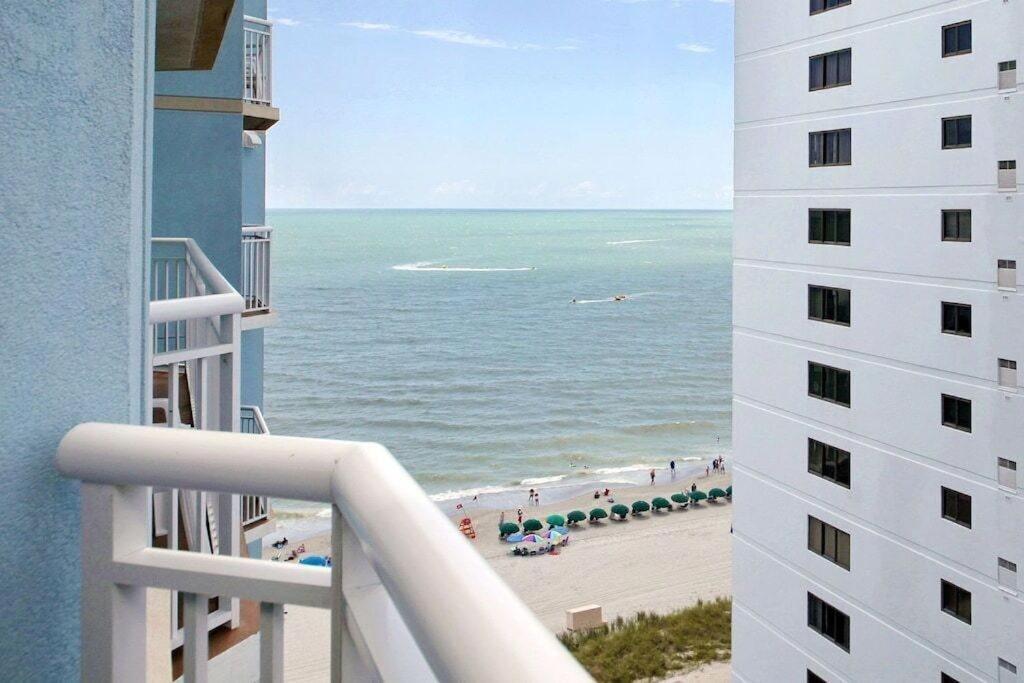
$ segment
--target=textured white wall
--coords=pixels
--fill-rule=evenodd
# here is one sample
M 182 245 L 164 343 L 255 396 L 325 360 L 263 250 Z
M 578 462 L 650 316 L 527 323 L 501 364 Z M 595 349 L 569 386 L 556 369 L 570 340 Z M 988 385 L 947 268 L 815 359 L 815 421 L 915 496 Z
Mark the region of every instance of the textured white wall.
M 1024 98 L 996 90 L 998 61 L 1021 58 L 1024 5 L 1014 2 L 854 1 L 850 6 L 810 17 L 807 2 L 737 2 L 734 318 L 734 446 L 736 465 L 734 588 L 734 676 L 743 681 L 802 680 L 808 666 L 827 680 L 938 680 L 940 670 L 966 680 L 995 680 L 999 656 L 1024 667 L 1024 600 L 997 585 L 997 557 L 1024 564 L 1024 495 L 997 487 L 997 456 L 1024 461 L 1024 393 L 997 388 L 997 358 L 1024 360 L 1024 305 L 1019 294 L 996 289 L 996 259 L 1024 259 L 1019 240 L 1024 218 L 1020 196 L 996 191 L 997 161 L 1024 157 Z M 851 533 L 851 571 L 847 571 L 808 551 L 805 525 L 809 513 Z M 847 653 L 807 627 L 806 594 L 810 590 L 851 616 L 851 653 Z M 852 86 L 808 93 L 808 57 L 849 46 L 853 50 Z M 808 436 L 852 453 L 852 485 L 849 490 L 806 472 Z M 852 371 L 852 407 L 841 407 L 807 396 L 808 360 Z M 807 284 L 843 287 L 853 292 L 850 327 L 807 320 Z M 852 166 L 808 168 L 808 131 L 852 128 Z M 844 208 L 852 210 L 851 246 L 808 244 L 808 208 Z M 969 626 L 940 611 L 940 577 L 973 592 L 973 624 Z M 940 487 L 947 486 L 973 496 L 973 525 L 970 530 L 940 518 Z M 973 432 L 966 433 L 941 426 L 940 397 L 944 392 L 973 400 Z M 969 19 L 973 22 L 973 54 L 945 59 L 941 56 L 941 26 Z M 941 118 L 968 114 L 974 118 L 971 149 L 941 150 Z M 941 209 L 972 209 L 972 243 L 941 242 Z M 972 304 L 972 338 L 941 334 L 941 301 Z

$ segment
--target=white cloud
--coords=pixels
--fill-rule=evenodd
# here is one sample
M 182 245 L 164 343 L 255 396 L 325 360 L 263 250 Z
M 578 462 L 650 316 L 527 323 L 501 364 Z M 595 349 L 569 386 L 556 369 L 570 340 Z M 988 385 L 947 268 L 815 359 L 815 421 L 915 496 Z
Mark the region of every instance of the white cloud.
M 433 194 L 439 196 L 462 196 L 475 194 L 477 190 L 475 183 L 470 180 L 459 180 L 457 181 L 445 181 L 436 186 L 432 191 Z
M 383 23 L 361 22 L 357 21 L 355 22 L 342 22 L 341 25 L 343 26 L 355 28 L 362 30 L 375 31 L 387 31 L 396 30 L 397 27 L 389 24 Z
M 282 26 L 291 27 L 300 25 L 301 21 L 290 18 L 284 17 L 274 18 L 272 20 L 274 24 L 278 26 Z
M 686 42 L 677 44 L 677 49 L 687 52 L 703 54 L 712 52 L 713 48 L 705 44 L 699 43 L 684 43 Z
M 425 38 L 441 42 L 483 48 L 514 50 L 540 50 L 573 51 L 580 48 L 570 40 L 565 44 L 549 48 L 542 45 L 531 43 L 515 43 L 452 29 L 407 29 L 390 24 L 358 21 L 342 22 L 342 26 L 368 31 L 393 32 L 398 32 Z

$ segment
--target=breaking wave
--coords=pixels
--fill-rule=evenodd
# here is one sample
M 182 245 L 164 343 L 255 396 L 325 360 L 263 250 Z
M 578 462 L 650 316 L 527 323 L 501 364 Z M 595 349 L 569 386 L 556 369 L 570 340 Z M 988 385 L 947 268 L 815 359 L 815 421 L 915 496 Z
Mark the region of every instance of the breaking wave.
M 448 266 L 448 265 L 425 261 L 392 266 L 392 270 L 405 271 L 434 272 L 514 272 L 531 271 L 537 269 L 534 267 L 496 267 L 492 268 L 482 267 Z

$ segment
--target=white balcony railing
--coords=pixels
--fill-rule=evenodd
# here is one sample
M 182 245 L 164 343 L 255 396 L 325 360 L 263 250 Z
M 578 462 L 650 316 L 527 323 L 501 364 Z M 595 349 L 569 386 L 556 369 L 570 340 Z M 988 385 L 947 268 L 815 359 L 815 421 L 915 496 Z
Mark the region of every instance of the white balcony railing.
M 241 522 L 243 529 L 269 518 L 269 497 L 245 494 L 240 496 L 241 500 Z M 244 434 L 263 435 L 269 434 L 269 429 L 259 407 L 243 405 L 241 409 L 240 432 Z
M 269 21 L 245 15 L 244 40 L 244 99 L 257 104 L 270 105 L 272 101 L 271 95 L 272 25 Z
M 58 446 L 57 468 L 66 476 L 82 481 L 82 680 L 144 680 L 146 587 L 160 587 L 185 593 L 184 671 L 186 681 L 206 680 L 208 595 L 228 595 L 261 602 L 260 680 L 283 680 L 283 604 L 298 604 L 331 610 L 331 681 L 589 681 L 588 675 L 508 588 L 384 447 L 376 444 L 92 423 L 73 428 Z M 256 494 L 332 504 L 332 569 L 150 547 L 146 490 L 151 486 Z
M 245 304 L 245 313 L 249 314 L 269 311 L 271 307 L 270 298 L 270 277 L 271 237 L 273 229 L 265 226 L 242 227 L 242 248 L 241 291 Z

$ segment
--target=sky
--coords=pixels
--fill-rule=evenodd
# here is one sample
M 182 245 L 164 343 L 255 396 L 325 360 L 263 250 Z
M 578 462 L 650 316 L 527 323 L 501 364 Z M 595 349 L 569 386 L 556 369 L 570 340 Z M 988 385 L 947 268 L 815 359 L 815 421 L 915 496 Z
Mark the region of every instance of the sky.
M 275 0 L 270 0 L 269 14 L 274 21 L 273 96 L 283 118 L 268 134 L 268 206 L 276 208 L 539 208 L 552 209 L 731 208 L 732 183 L 732 42 L 733 6 L 731 0 Z

